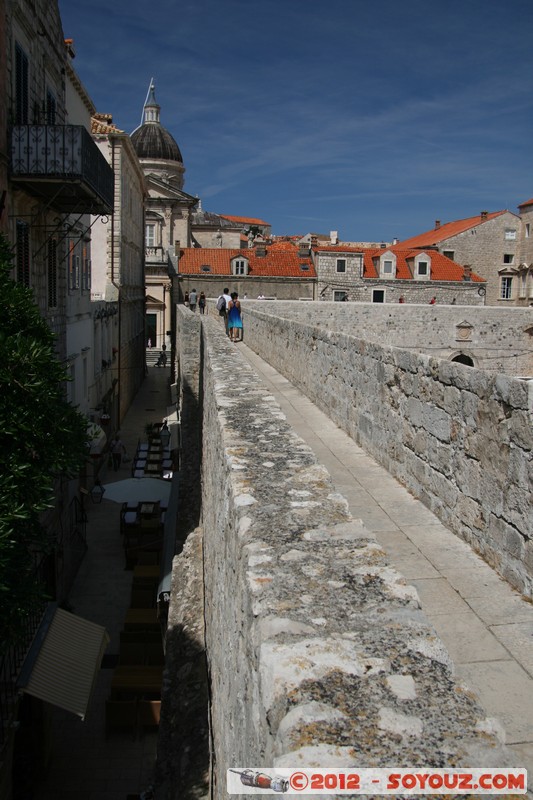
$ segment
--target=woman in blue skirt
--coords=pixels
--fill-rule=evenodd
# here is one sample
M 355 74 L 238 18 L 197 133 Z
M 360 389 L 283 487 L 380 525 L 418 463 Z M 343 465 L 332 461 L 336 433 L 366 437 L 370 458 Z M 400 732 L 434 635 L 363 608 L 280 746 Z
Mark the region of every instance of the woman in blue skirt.
M 241 305 L 238 299 L 238 293 L 234 291 L 231 295 L 231 300 L 228 305 L 228 330 L 231 341 L 235 342 L 242 338 L 242 331 L 243 327 L 241 313 Z

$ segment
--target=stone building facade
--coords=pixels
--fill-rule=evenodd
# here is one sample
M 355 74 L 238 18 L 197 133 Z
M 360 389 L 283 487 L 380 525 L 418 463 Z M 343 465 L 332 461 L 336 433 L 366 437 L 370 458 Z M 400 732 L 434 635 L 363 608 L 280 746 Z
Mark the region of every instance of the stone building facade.
M 171 311 L 174 300 L 173 281 L 176 274 L 176 252 L 180 246 L 191 246 L 191 214 L 199 200 L 183 191 L 185 169 L 180 149 L 172 136 L 162 125 L 160 119 L 160 108 L 155 95 L 155 87 L 152 81 L 143 110 L 143 123 L 131 135 L 131 140 L 145 176 L 146 192 L 144 204 L 145 222 L 145 261 L 146 317 L 145 344 L 158 349 L 170 346 L 172 324 Z
M 518 285 L 517 290 L 517 305 L 526 306 L 533 306 L 533 198 L 519 205 L 521 223 L 519 257 L 517 280 Z
M 198 293 L 203 291 L 207 298 L 218 298 L 224 288 L 228 288 L 230 292 L 237 291 L 241 299 L 254 299 L 260 297 L 279 299 L 311 300 L 316 299 L 316 273 L 309 251 L 301 252 L 293 243 L 274 243 L 267 245 L 260 242 L 251 248 L 232 249 L 226 248 L 184 248 L 180 250 L 179 263 L 179 293 L 181 298 L 194 287 Z
M 434 229 L 401 242 L 402 248 L 433 248 L 462 265 L 469 265 L 471 269 L 486 281 L 486 297 L 485 301 L 487 305 L 524 305 L 519 301 L 518 272 L 522 223 L 520 217 L 510 211 L 488 212 L 483 211 L 479 216 L 442 224 L 437 219 Z
M 144 258 L 144 221 L 143 206 L 145 194 L 144 174 L 129 136 L 115 127 L 110 118 L 103 120 L 101 114 L 93 118 L 93 136 L 102 154 L 114 171 L 115 213 L 93 224 L 93 271 L 92 294 L 93 302 L 105 300 L 103 324 L 107 323 L 110 330 L 95 341 L 96 355 L 96 382 L 107 384 L 110 372 L 112 379 L 105 402 L 105 410 L 111 414 L 115 427 L 119 425 L 143 381 L 145 366 L 145 281 Z M 110 304 L 116 304 L 117 317 L 108 314 Z
M 480 277 L 433 250 L 409 250 L 400 245 L 393 245 L 387 248 L 367 248 L 339 245 L 315 245 L 312 249 L 318 280 L 318 299 L 323 300 L 381 303 L 429 303 L 434 297 L 439 304 L 483 305 L 485 296 L 485 284 Z

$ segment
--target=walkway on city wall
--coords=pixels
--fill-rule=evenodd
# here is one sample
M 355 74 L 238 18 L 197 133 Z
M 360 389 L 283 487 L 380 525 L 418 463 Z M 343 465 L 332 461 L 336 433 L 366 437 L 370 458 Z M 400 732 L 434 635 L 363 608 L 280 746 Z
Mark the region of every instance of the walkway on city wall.
M 318 461 L 326 467 L 336 488 L 346 499 L 353 517 L 361 520 L 386 551 L 389 561 L 417 589 L 423 610 L 447 648 L 455 666 L 456 676 L 476 692 L 488 715 L 497 718 L 504 729 L 507 746 L 516 756 L 516 766 L 525 766 L 533 777 L 533 605 L 525 600 L 493 571 L 471 548 L 443 526 L 436 517 L 419 502 L 414 502 L 410 494 L 294 386 L 241 342 L 236 348 L 260 377 L 279 404 L 290 425 L 314 452 Z

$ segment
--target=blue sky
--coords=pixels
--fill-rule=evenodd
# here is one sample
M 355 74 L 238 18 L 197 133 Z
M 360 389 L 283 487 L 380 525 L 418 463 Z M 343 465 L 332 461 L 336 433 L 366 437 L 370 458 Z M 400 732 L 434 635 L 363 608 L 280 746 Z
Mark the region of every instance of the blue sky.
M 320 3 L 309 0 L 158 0 L 151 4 L 141 0 L 91 0 L 58 0 L 65 36 L 74 39 L 76 70 L 99 112 L 111 113 L 118 127 L 130 133 L 139 125 L 150 79 L 154 77 L 162 124 L 171 132 L 181 149 L 186 168 L 184 190 L 201 198 L 204 210 L 261 218 L 271 223 L 275 235 L 337 231 L 344 241 L 376 241 L 406 238 L 432 228 L 436 218 L 443 222 L 507 208 L 516 213 L 518 204 L 533 197 L 533 2 L 516 0 L 510 5 L 494 0 L 336 0 Z

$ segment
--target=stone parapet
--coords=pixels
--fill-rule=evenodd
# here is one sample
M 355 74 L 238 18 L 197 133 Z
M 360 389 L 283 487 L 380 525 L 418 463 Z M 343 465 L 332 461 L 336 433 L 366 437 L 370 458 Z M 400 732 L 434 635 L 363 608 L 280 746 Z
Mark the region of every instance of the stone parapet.
M 475 367 L 493 372 L 501 372 L 513 376 L 533 376 L 533 315 L 531 309 L 509 307 L 505 308 L 441 305 L 392 304 L 323 302 L 319 303 L 302 303 L 286 301 L 249 301 L 244 304 L 244 313 L 254 308 L 291 320 L 296 320 L 331 331 L 336 331 L 367 340 L 449 360 L 460 353 L 470 356 Z
M 197 323 L 202 325 L 202 513 L 205 595 L 205 638 L 210 684 L 214 798 L 226 798 L 226 769 L 233 767 L 310 766 L 512 766 L 491 722 L 466 688 L 455 683 L 448 654 L 421 610 L 416 592 L 387 562 L 384 552 L 359 520 L 351 518 L 345 499 L 334 491 L 329 474 L 289 425 L 274 399 L 226 337 L 218 320 L 208 317 Z M 306 375 L 313 361 L 305 326 L 282 321 L 275 338 L 262 314 L 247 319 L 246 338 L 263 338 L 263 348 L 276 358 L 284 348 L 283 367 L 290 358 Z M 317 349 L 329 356 L 333 340 L 340 354 L 338 334 L 315 333 Z M 377 385 L 381 369 L 376 363 L 371 383 Z M 447 438 L 446 424 L 437 419 L 441 437 Z M 376 357 L 382 349 L 367 344 L 368 350 Z M 383 368 L 395 376 L 389 361 Z M 289 332 L 300 340 L 294 347 Z M 320 379 L 330 382 L 322 369 Z
M 441 519 L 446 526 L 470 543 L 502 576 L 527 596 L 533 596 L 533 523 L 531 501 L 531 475 L 533 382 L 474 368 L 378 342 L 376 321 L 371 341 L 366 337 L 367 329 L 361 325 L 358 336 L 344 304 L 339 317 L 327 326 L 315 304 L 294 312 L 300 319 L 290 318 L 289 304 L 259 303 L 246 307 L 246 343 L 316 403 L 325 413 Z M 320 325 L 299 320 L 306 315 L 315 315 Z M 398 327 L 389 310 L 384 323 Z M 526 318 L 521 309 L 514 310 L 524 326 Z M 505 335 L 505 319 L 500 313 L 497 317 Z M 490 318 L 474 322 L 489 327 Z M 335 310 L 330 309 L 328 318 L 335 317 Z M 343 334 L 341 321 L 350 332 Z

